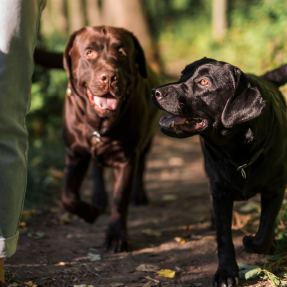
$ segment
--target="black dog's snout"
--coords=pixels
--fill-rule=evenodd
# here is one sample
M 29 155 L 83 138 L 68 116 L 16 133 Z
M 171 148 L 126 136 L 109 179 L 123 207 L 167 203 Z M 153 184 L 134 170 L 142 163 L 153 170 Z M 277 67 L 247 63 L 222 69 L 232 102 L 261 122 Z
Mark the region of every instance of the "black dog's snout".
M 162 93 L 164 92 L 160 90 L 162 89 L 157 88 L 153 88 L 155 89 L 152 89 L 152 95 L 158 99 L 159 100 L 167 95 L 165 94 L 167 93 Z

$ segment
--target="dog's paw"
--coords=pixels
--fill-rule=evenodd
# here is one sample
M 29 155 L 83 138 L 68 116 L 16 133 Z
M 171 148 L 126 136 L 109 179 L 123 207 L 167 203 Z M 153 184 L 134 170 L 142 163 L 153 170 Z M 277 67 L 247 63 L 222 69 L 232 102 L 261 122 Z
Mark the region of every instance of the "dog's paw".
M 265 245 L 261 243 L 262 244 L 256 244 L 255 239 L 255 237 L 251 236 L 245 236 L 243 239 L 244 250 L 249 253 L 266 254 L 272 253 L 272 245 L 266 244 Z
M 62 200 L 62 203 L 65 209 L 69 212 L 73 214 L 77 215 L 82 218 L 87 222 L 89 223 L 93 223 L 97 218 L 99 216 L 100 212 L 99 208 L 94 205 L 92 205 L 80 200 L 66 201 L 68 200 Z
M 94 223 L 96 219 L 97 219 L 100 213 L 100 211 L 98 207 L 94 205 L 88 204 L 86 204 L 86 208 L 85 212 L 81 215 L 78 216 L 82 217 L 87 223 Z
M 212 281 L 213 286 L 220 287 L 233 287 L 238 285 L 239 283 L 238 271 L 236 270 L 232 271 L 228 271 L 223 269 L 218 269 L 216 273 L 213 278 L 213 283 Z
M 130 251 L 131 248 L 130 241 L 127 231 L 118 224 L 110 224 L 107 232 L 105 240 L 104 245 L 105 250 L 108 251 L 117 252 Z

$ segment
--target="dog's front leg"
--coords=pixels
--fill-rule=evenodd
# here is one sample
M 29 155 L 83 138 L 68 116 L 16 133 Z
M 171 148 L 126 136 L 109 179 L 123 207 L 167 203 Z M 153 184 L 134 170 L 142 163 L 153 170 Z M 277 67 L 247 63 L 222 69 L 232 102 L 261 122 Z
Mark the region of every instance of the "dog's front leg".
M 230 198 L 226 198 L 226 195 L 219 195 L 221 196 L 212 195 L 213 209 L 216 228 L 218 248 L 218 253 L 219 263 L 218 268 L 214 276 L 213 281 L 213 285 L 219 287 L 229 287 L 238 285 L 238 267 L 236 262 L 234 244 L 233 246 L 231 228 L 232 220 L 233 200 Z
M 84 219 L 88 222 L 91 223 L 95 221 L 99 214 L 99 209 L 94 205 L 89 204 L 85 202 L 80 199 L 80 187 L 88 167 L 90 160 L 90 155 L 88 154 L 84 156 L 74 154 L 72 151 L 67 151 L 66 155 L 65 172 L 65 179 L 64 188 L 62 194 L 62 203 L 66 210 L 71 213 L 75 214 Z
M 119 163 L 115 166 L 113 168 L 114 183 L 113 184 L 113 196 L 111 206 L 111 216 L 110 221 L 106 235 L 105 246 L 107 250 L 112 250 L 113 252 L 124 251 L 129 251 L 130 247 L 130 243 L 127 228 L 127 221 L 128 209 L 132 192 L 133 185 L 135 174 L 137 168 L 138 156 L 134 156 L 126 162 Z
M 263 192 L 261 195 L 261 213 L 260 224 L 259 229 L 255 237 L 251 236 L 245 236 L 243 239 L 243 243 L 246 251 L 252 253 L 266 254 L 271 252 L 271 249 L 274 238 L 274 233 L 275 221 L 281 207 L 284 196 L 285 188 L 278 192 L 274 192 L 271 196 L 266 196 Z
M 92 203 L 98 207 L 101 211 L 105 210 L 108 204 L 108 199 L 107 194 L 105 188 L 104 178 L 103 171 L 103 167 L 99 165 L 96 159 L 92 159 L 93 164 L 92 173 L 94 182 L 92 196 Z

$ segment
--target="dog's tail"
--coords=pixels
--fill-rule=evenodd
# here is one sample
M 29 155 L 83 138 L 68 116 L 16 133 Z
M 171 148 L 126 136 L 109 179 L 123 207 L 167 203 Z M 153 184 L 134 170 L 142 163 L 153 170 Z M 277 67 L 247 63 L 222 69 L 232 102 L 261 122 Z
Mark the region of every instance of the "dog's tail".
M 281 67 L 274 70 L 270 71 L 263 75 L 261 76 L 264 78 L 270 81 L 276 85 L 278 87 L 284 85 L 286 82 L 287 84 L 287 64 L 286 64 L 282 66 Z

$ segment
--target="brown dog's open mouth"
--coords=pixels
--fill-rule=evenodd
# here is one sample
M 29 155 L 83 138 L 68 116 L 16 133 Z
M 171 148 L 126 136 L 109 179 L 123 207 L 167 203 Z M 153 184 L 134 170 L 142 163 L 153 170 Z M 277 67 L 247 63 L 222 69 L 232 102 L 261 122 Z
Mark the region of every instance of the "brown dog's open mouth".
M 101 96 L 94 96 L 88 88 L 87 89 L 87 94 L 91 103 L 94 105 L 97 105 L 100 109 L 109 110 L 114 110 L 116 109 L 118 105 L 119 99 L 114 96 L 109 92 Z
M 181 131 L 192 131 L 199 130 L 205 127 L 205 121 L 199 118 L 193 118 L 191 119 L 178 117 L 173 115 L 166 117 L 164 116 L 160 119 L 159 123 L 162 128 L 173 130 L 176 132 Z

